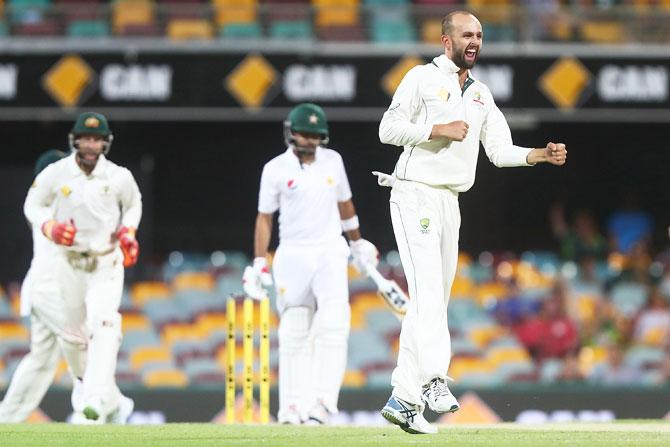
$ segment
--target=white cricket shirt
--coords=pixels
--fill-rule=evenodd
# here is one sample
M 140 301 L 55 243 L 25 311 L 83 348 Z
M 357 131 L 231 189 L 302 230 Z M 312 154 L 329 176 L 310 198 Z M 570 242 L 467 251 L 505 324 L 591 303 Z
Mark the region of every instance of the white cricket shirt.
M 24 206 L 24 213 L 34 227 L 41 228 L 42 224 L 52 218 L 60 222 L 73 220 L 77 230 L 73 246 L 63 248 L 67 250 L 80 252 L 89 251 L 101 253 L 106 252 L 116 247 L 117 242 L 114 236 L 120 226 L 124 226 L 137 228 L 141 219 L 142 205 L 139 189 L 130 171 L 113 163 L 101 155 L 92 173 L 87 176 L 77 164 L 74 153 L 50 165 L 38 175 L 28 193 Z
M 503 115 L 496 105 L 490 91 L 486 85 L 469 75 L 462 92 L 458 79 L 459 68 L 445 55 L 441 55 L 428 64 L 414 67 L 405 76 L 396 90 L 389 108 L 384 114 L 380 124 L 379 136 L 382 143 L 405 146 L 393 173 L 398 179 L 416 181 L 434 186 L 447 187 L 456 192 L 466 192 L 474 183 L 480 140 L 491 163 L 499 167 L 528 166 L 526 157 L 531 148 L 524 148 L 513 145 L 509 127 Z M 444 124 L 462 119 L 469 124 L 467 138 L 461 142 L 453 141 L 443 138 L 429 140 L 433 124 Z
M 320 244 L 334 239 L 342 234 L 341 220 L 337 203 L 349 200 L 352 196 L 347 176 L 341 156 L 334 150 L 318 147 L 315 154 L 315 160 L 310 164 L 301 164 L 292 148 L 288 148 L 285 152 L 269 161 L 263 168 L 260 185 L 258 212 L 272 214 L 279 209 L 279 233 L 280 243 L 308 245 Z

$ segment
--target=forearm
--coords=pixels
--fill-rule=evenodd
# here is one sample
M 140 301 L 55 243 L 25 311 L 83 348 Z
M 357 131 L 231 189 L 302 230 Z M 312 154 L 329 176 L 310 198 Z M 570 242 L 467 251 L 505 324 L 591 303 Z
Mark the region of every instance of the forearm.
M 343 223 L 343 228 L 346 235 L 348 239 L 353 241 L 358 240 L 361 238 L 360 230 L 358 226 L 357 217 L 355 207 L 351 199 L 346 201 L 338 203 L 338 207 L 341 219 Z M 347 228 L 344 222 L 353 222 L 355 218 L 356 222 L 355 228 Z
M 256 220 L 254 234 L 254 257 L 266 257 L 271 239 L 272 229 L 272 214 L 258 213 Z
M 430 138 L 433 128 L 431 124 L 414 124 L 409 121 L 391 116 L 392 112 L 386 112 L 380 124 L 379 135 L 380 141 L 385 144 L 390 144 L 398 146 L 402 146 L 421 143 L 426 141 Z

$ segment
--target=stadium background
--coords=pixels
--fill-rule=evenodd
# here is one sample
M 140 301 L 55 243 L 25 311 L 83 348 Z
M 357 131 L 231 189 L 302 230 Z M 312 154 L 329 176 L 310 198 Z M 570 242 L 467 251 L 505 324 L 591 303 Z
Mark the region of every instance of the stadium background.
M 2 1 L 0 56 L 1 209 L 2 257 L 0 261 L 0 386 L 6 384 L 27 346 L 27 334 L 16 318 L 18 284 L 30 261 L 30 237 L 20 210 L 36 156 L 48 148 L 64 149 L 73 118 L 84 109 L 108 114 L 116 138 L 109 158 L 134 170 L 144 196 L 145 212 L 139 236 L 143 252 L 140 265 L 128 273 L 128 289 L 124 299 L 127 335 L 120 357 L 119 382 L 139 402 L 136 421 L 175 420 L 212 420 L 223 406 L 222 327 L 215 327 L 228 292 L 239 290 L 240 271 L 250 254 L 259 176 L 263 163 L 284 149 L 281 121 L 293 104 L 305 100 L 323 103 L 331 121 L 331 146 L 342 152 L 365 234 L 385 254 L 383 269 L 401 282 L 387 210 L 388 191 L 376 186 L 370 170 L 392 171 L 398 150 L 378 143 L 377 125 L 398 80 L 410 65 L 438 54 L 434 20 L 458 4 L 450 2 L 439 5 L 391 0 L 314 2 L 291 6 L 260 2 L 86 2 L 86 9 L 72 1 Z M 668 411 L 670 367 L 667 362 L 670 328 L 662 322 L 659 335 L 637 338 L 634 327 L 647 306 L 648 286 L 660 284 L 667 303 L 670 284 L 667 253 L 670 193 L 666 174 L 670 159 L 664 130 L 670 120 L 668 86 L 667 14 L 664 3 L 556 5 L 548 10 L 498 1 L 493 7 L 479 9 L 485 28 L 485 46 L 478 66 L 512 125 L 515 144 L 531 146 L 563 140 L 571 153 L 566 168 L 495 169 L 481 152 L 476 185 L 461 197 L 463 262 L 454 299 L 457 393 L 475 391 L 464 417 L 490 421 L 485 405 L 503 420 L 519 420 L 527 410 L 541 409 L 549 418 L 663 417 Z M 600 260 L 596 291 L 580 292 L 579 260 L 564 262 L 549 217 L 555 204 L 564 204 L 568 222 L 579 209 L 591 210 L 603 235 L 609 218 L 631 195 L 655 223 L 647 247 L 638 258 L 610 252 Z M 374 410 L 386 395 L 399 326 L 371 293 L 371 284 L 352 277 L 354 328 L 343 410 Z M 507 302 L 529 307 L 523 318 L 533 318 L 560 280 L 568 285 L 567 308 L 581 335 L 573 347 L 554 358 L 536 357 L 516 338 L 512 323 L 501 318 Z M 597 371 L 608 366 L 608 342 L 587 340 L 584 329 L 600 309 L 614 308 L 611 324 L 623 324 L 618 337 L 636 379 L 617 384 L 635 404 L 623 406 L 597 383 Z M 68 379 L 62 367 L 42 409 L 53 419 L 65 418 Z M 234 80 L 247 63 L 254 68 Z

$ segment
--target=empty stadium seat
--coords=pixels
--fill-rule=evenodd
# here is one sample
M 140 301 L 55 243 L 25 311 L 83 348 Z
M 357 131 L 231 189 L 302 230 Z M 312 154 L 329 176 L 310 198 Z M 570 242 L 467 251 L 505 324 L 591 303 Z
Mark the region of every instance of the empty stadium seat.
M 188 378 L 185 373 L 180 370 L 172 369 L 167 369 L 163 370 L 155 370 L 142 375 L 143 384 L 149 388 L 158 387 L 170 387 L 181 388 L 188 385 Z
M 303 40 L 308 40 L 313 38 L 313 32 L 311 23 L 305 20 L 278 20 L 270 23 L 270 28 L 269 37 L 276 39 Z
M 317 27 L 353 27 L 359 23 L 359 0 L 312 0 L 312 4 L 316 10 L 314 21 Z
M 383 20 L 373 20 L 371 28 L 371 38 L 373 42 L 382 43 L 408 43 L 416 41 L 416 33 L 414 28 L 410 21 L 406 20 Z
M 150 35 L 158 29 L 155 24 L 154 3 L 149 0 L 118 0 L 112 4 L 112 27 L 115 33 L 121 35 Z
M 213 3 L 215 10 L 215 21 L 218 27 L 221 27 L 233 23 L 253 23 L 257 21 L 257 0 L 214 0 Z
M 219 28 L 219 36 L 221 37 L 235 39 L 247 39 L 262 38 L 262 30 L 260 24 L 257 22 L 250 22 L 248 23 L 229 23 Z
M 187 19 L 181 18 L 170 20 L 167 25 L 167 34 L 170 39 L 177 40 L 187 40 L 194 39 L 205 40 L 213 38 L 213 29 L 211 24 L 207 20 L 201 19 Z

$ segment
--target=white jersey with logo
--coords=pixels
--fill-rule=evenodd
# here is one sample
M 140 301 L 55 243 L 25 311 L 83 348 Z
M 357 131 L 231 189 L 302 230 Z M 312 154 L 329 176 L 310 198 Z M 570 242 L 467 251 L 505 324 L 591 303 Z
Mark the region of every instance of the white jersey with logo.
M 528 166 L 526 156 L 531 149 L 513 145 L 509 127 L 503 115 L 496 105 L 488 87 L 469 75 L 462 92 L 458 78 L 459 68 L 446 55 L 441 55 L 428 64 L 414 67 L 405 76 L 394 94 L 391 105 L 382 118 L 379 130 L 380 140 L 384 143 L 405 147 L 397 163 L 394 173 L 397 178 L 419 182 L 434 186 L 447 187 L 456 192 L 466 192 L 474 183 L 480 140 L 491 163 L 499 167 Z M 467 137 L 463 142 L 452 141 L 446 138 L 430 139 L 433 124 L 444 124 L 463 119 L 469 126 Z
M 302 164 L 290 146 L 285 152 L 269 161 L 264 167 L 261 178 L 258 212 L 271 214 L 279 210 L 279 236 L 281 244 L 318 245 L 341 236 L 342 232 L 338 203 L 349 200 L 352 196 L 347 176 L 341 156 L 334 150 L 318 147 L 315 154 L 315 160 L 310 164 Z
M 24 212 L 34 227 L 40 228 L 44 222 L 54 219 L 60 222 L 73 221 L 77 229 L 73 246 L 65 249 L 80 252 L 106 253 L 115 248 L 117 243 L 113 237 L 120 226 L 138 228 L 142 212 L 141 193 L 130 171 L 113 163 L 101 155 L 91 175 L 86 175 L 78 165 L 74 153 L 69 156 L 50 165 L 38 175 L 28 193 L 24 206 Z

